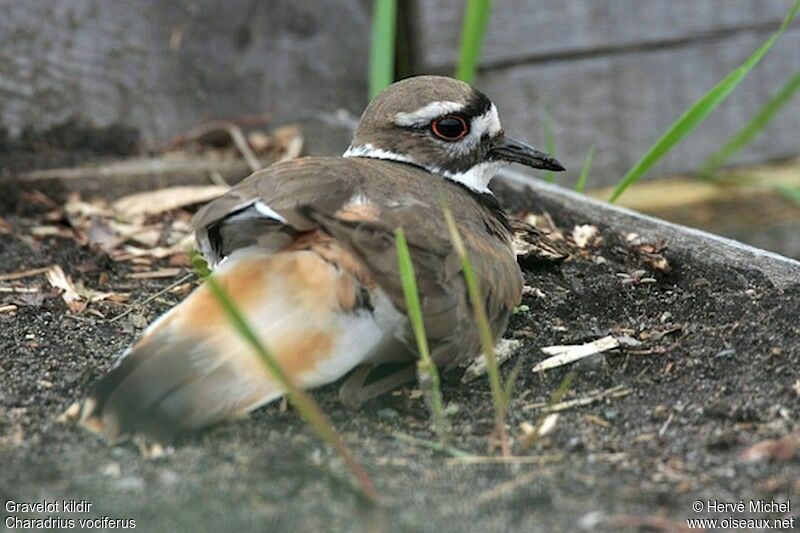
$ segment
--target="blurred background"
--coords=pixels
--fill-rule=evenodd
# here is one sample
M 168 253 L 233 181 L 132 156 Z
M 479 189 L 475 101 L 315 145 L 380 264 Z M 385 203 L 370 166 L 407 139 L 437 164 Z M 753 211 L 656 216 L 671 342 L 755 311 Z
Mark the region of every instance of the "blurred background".
M 233 122 L 247 134 L 253 128 L 272 134 L 287 123 L 298 126 L 305 154 L 340 154 L 349 142 L 349 132 L 375 86 L 375 57 L 382 45 L 377 14 L 388 7 L 390 15 L 382 26 L 391 42 L 391 77 L 398 78 L 421 73 L 453 74 L 464 55 L 465 14 L 473 2 L 418 0 L 395 2 L 360 0 L 145 0 L 134 2 L 91 0 L 51 0 L 44 2 L 0 1 L 0 177 L 24 181 L 56 176 L 42 171 L 120 158 L 159 156 L 190 139 L 219 145 L 209 121 Z M 684 111 L 736 68 L 774 33 L 794 3 L 790 0 L 499 0 L 484 3 L 477 46 L 477 85 L 497 103 L 506 131 L 556 154 L 569 169 L 556 182 L 572 189 L 585 167 L 586 193 L 606 200 L 612 188 Z M 793 21 L 760 62 L 716 110 L 617 201 L 621 205 L 800 258 L 800 120 L 800 21 Z M 712 177 L 708 160 L 750 123 L 751 136 L 732 154 L 716 161 Z M 251 147 L 258 151 L 258 139 L 248 136 Z

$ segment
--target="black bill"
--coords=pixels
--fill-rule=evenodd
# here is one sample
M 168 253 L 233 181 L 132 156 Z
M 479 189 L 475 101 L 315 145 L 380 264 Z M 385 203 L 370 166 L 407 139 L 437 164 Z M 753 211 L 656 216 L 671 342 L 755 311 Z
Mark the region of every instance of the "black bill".
M 499 160 L 521 164 L 533 168 L 554 171 L 561 171 L 565 170 L 562 164 L 554 158 L 547 154 L 525 143 L 507 138 L 503 142 L 489 152 L 489 159 Z

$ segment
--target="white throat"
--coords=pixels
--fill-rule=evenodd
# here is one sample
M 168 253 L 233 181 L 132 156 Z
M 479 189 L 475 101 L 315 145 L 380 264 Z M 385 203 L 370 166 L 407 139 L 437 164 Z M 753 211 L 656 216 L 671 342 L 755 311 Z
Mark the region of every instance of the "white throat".
M 488 187 L 491 180 L 506 164 L 501 161 L 484 161 L 463 172 L 451 172 L 438 167 L 419 164 L 410 157 L 406 155 L 377 148 L 368 143 L 363 145 L 351 146 L 344 152 L 343 157 L 360 157 L 387 160 L 406 163 L 421 167 L 432 173 L 461 184 L 478 193 L 485 194 L 492 194 Z

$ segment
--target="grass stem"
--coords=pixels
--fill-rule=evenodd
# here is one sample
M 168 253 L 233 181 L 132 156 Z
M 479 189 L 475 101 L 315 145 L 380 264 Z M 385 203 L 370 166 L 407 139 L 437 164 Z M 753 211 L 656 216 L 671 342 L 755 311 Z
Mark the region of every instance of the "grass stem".
M 369 98 L 373 98 L 394 81 L 395 61 L 395 44 L 397 4 L 395 0 L 374 0 L 373 5 L 369 71 Z
M 595 145 L 592 145 L 589 150 L 584 161 L 581 171 L 575 186 L 575 191 L 580 193 L 584 192 L 588 180 L 588 176 L 590 171 L 593 160 L 595 149 Z
M 510 395 L 503 386 L 496 355 L 494 351 L 494 340 L 484 303 L 484 299 L 463 242 L 451 212 L 447 206 L 443 204 L 442 208 L 449 231 L 452 243 L 462 262 L 462 271 L 473 309 L 473 314 L 477 325 L 488 374 L 495 413 L 495 435 L 499 441 L 502 455 L 507 456 L 511 454 L 510 445 L 505 423 L 506 412 Z
M 427 339 L 413 264 L 405 235 L 402 227 L 395 230 L 395 239 L 400 277 L 408 313 L 415 336 L 417 346 L 420 357 L 417 367 L 417 374 L 423 394 L 432 416 L 434 427 L 442 442 L 449 441 L 449 425 L 445 415 L 440 387 L 440 376 L 436 365 L 431 356 Z
M 455 77 L 468 83 L 473 83 L 477 73 L 477 67 L 484 36 L 488 24 L 491 7 L 491 0 L 468 0 L 463 20 L 459 56 Z

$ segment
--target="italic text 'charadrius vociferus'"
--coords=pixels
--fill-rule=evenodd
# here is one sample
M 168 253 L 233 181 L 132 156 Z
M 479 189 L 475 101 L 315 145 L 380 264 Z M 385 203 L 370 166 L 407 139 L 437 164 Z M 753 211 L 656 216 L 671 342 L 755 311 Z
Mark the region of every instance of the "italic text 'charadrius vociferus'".
M 508 162 L 542 169 L 563 170 L 553 158 L 504 134 L 495 106 L 485 95 L 464 83 L 439 76 L 420 76 L 395 83 L 375 98 L 363 113 L 350 147 L 342 157 L 302 158 L 279 163 L 255 173 L 198 212 L 194 221 L 198 246 L 215 270 L 215 276 L 295 383 L 308 389 L 335 381 L 359 365 L 415 360 L 417 356 L 398 272 L 394 240 L 394 229 L 403 227 L 412 254 L 432 356 L 444 369 L 480 353 L 479 341 L 457 255 L 451 243 L 441 207 L 443 202 L 451 209 L 484 292 L 486 308 L 495 336 L 502 335 L 513 307 L 521 301 L 522 277 L 511 246 L 510 222 L 488 188 L 491 178 Z M 94 386 L 84 407 L 83 422 L 113 438 L 136 433 L 166 443 L 186 433 L 242 415 L 283 395 L 247 342 L 241 338 L 208 288 L 201 285 L 185 300 L 153 323 L 114 369 Z

